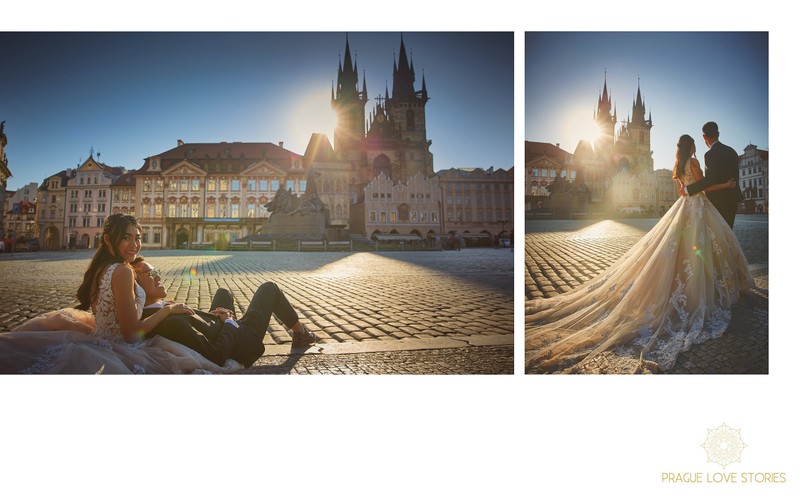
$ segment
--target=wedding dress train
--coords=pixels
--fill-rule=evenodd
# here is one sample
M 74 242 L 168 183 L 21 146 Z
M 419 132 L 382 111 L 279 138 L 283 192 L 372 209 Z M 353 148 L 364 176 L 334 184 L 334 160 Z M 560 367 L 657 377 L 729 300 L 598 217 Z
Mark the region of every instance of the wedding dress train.
M 533 353 L 526 365 L 527 370 L 536 373 L 559 372 L 580 372 L 585 364 L 602 352 L 612 350 L 618 354 L 640 358 L 642 363 L 655 362 L 661 370 L 672 369 L 680 353 L 694 345 L 722 335 L 730 323 L 732 306 L 739 298 L 741 292 L 755 287 L 744 254 L 732 230 L 703 193 L 679 198 L 655 226 L 635 245 L 605 272 L 574 290 L 549 299 L 528 301 L 526 305 L 526 349 Z M 685 185 L 695 182 L 687 163 Z

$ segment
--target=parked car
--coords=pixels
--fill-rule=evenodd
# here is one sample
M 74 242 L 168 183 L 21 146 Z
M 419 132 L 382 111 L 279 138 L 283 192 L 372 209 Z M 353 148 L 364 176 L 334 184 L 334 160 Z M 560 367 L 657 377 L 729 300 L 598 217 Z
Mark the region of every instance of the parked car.
M 39 241 L 36 239 L 30 239 L 26 240 L 21 240 L 15 243 L 15 251 L 28 251 L 32 252 L 37 251 L 40 249 Z

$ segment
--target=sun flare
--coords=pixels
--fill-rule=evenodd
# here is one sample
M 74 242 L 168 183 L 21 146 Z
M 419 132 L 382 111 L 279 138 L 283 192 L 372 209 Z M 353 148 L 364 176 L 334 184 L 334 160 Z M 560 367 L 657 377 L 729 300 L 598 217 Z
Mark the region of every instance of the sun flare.
M 330 105 L 330 90 L 322 88 L 299 94 L 299 98 L 291 110 L 291 126 L 294 137 L 302 139 L 307 142 L 312 133 L 322 133 L 327 135 L 329 139 L 333 142 L 333 134 L 336 124 L 336 115 Z

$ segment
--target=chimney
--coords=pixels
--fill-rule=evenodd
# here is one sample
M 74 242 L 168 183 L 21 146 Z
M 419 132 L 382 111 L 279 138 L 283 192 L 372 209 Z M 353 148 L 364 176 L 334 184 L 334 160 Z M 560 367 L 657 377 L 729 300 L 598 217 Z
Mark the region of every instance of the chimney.
M 178 139 L 177 142 L 177 146 L 180 147 L 178 146 L 182 146 L 184 145 L 184 141 L 182 139 Z
M 560 148 L 560 143 L 557 143 L 556 146 L 558 148 Z
M 283 148 L 284 144 L 284 142 L 283 141 L 279 141 L 279 147 L 282 148 Z

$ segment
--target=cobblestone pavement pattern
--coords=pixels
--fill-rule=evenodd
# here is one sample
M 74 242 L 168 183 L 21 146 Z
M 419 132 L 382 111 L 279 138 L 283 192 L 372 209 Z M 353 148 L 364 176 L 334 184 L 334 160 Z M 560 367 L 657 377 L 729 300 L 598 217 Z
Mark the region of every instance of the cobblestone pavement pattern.
M 459 252 L 385 252 L 379 253 L 289 252 L 146 251 L 142 253 L 161 273 L 170 298 L 207 310 L 216 289 L 223 286 L 233 292 L 238 316 L 244 313 L 255 290 L 265 281 L 277 282 L 299 314 L 301 322 L 321 337 L 321 353 L 275 356 L 292 341 L 289 333 L 274 317 L 264 340 L 268 350 L 249 372 L 334 373 L 513 373 L 513 253 L 508 249 L 466 249 Z M 0 262 L 0 333 L 42 312 L 75 305 L 74 295 L 91 256 L 91 251 L 2 254 Z M 414 351 L 380 351 L 380 342 L 415 342 Z M 470 339 L 476 335 L 503 340 L 507 348 L 494 348 L 491 344 L 470 347 Z M 326 356 L 324 347 L 336 347 L 338 343 L 348 344 L 349 352 Z M 437 341 L 461 342 L 462 348 L 438 348 Z M 359 342 L 370 343 L 370 352 L 358 355 Z M 483 367 L 479 355 L 487 356 Z
M 657 223 L 658 219 L 623 219 L 602 221 L 586 220 L 539 220 L 526 222 L 525 258 L 525 299 L 548 298 L 566 292 L 599 274 L 610 266 L 629 249 Z M 768 226 L 767 215 L 738 215 L 735 222 L 734 231 L 747 258 L 757 286 L 757 294 L 752 298 L 739 304 L 734 310 L 731 324 L 723 337 L 696 346 L 681 355 L 670 374 L 728 374 L 768 373 Z M 601 356 L 589 365 L 587 373 L 619 373 L 630 372 L 637 366 L 632 362 L 609 353 Z M 526 349 L 526 357 L 532 353 L 532 349 Z

